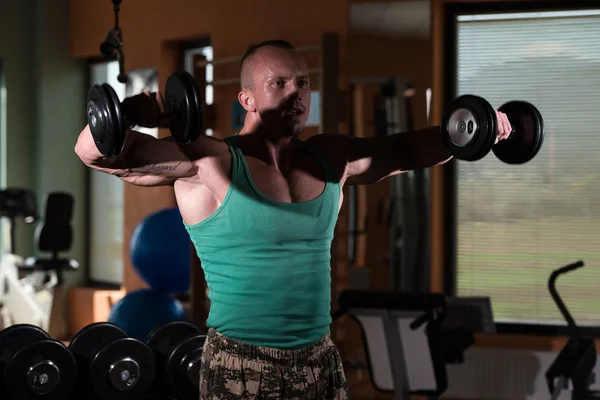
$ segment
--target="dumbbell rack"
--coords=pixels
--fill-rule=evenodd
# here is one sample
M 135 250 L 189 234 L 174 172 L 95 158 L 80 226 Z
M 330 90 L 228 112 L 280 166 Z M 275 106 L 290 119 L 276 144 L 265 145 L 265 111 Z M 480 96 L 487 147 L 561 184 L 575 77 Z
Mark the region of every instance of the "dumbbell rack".
M 202 351 L 206 336 L 194 325 L 181 321 L 176 321 L 157 327 L 149 334 L 145 341 L 130 337 L 116 325 L 109 323 L 94 323 L 83 328 L 67 343 L 54 340 L 41 328 L 27 324 L 12 325 L 0 332 L 0 398 L 4 400 L 31 399 L 42 398 L 46 399 L 133 400 L 194 400 L 199 398 L 199 380 Z

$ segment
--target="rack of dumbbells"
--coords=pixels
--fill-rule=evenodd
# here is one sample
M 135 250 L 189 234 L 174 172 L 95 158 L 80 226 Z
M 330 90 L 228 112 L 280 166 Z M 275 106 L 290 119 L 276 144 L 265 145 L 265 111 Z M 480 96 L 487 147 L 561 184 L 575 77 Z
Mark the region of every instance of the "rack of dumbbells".
M 24 324 L 13 325 L 0 332 L 0 400 L 28 400 L 41 399 L 64 400 L 177 400 L 198 399 L 200 366 L 205 336 L 202 331 L 190 323 L 177 321 L 155 328 L 144 341 L 129 337 L 117 325 L 103 322 L 89 325 L 79 331 L 68 344 L 53 339 L 43 330 L 36 326 Z

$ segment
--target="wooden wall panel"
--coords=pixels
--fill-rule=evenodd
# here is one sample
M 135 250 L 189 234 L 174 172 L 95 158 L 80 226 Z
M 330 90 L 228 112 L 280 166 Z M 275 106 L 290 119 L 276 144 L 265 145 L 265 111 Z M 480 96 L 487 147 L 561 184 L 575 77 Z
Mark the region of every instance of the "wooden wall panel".
M 433 167 L 431 172 L 430 227 L 430 247 L 431 251 L 430 260 L 431 292 L 442 292 L 444 283 L 445 251 L 444 208 L 444 166 Z M 432 0 L 431 12 L 432 24 L 432 64 L 433 68 L 432 87 L 431 121 L 432 125 L 439 124 L 443 115 L 444 83 L 444 27 L 443 0 Z
M 280 38 L 292 41 L 297 46 L 317 43 L 322 33 L 328 31 L 339 33 L 344 37 L 348 29 L 348 0 L 332 0 L 328 1 L 308 0 L 301 3 L 275 2 L 268 0 L 245 1 L 237 0 L 179 0 L 175 3 L 165 0 L 127 0 L 121 4 L 121 21 L 127 65 L 128 69 L 157 65 L 160 58 L 160 43 L 169 40 L 179 41 L 210 36 L 215 50 L 215 58 L 243 53 L 249 44 L 266 39 Z M 71 54 L 75 57 L 87 57 L 98 56 L 98 47 L 114 23 L 111 3 L 91 0 L 71 0 Z M 226 13 L 226 9 L 232 9 L 236 12 Z
M 415 129 L 427 128 L 426 101 L 426 90 L 432 86 L 432 41 L 427 39 L 383 37 L 351 34 L 348 38 L 348 72 L 351 77 L 386 76 L 405 76 L 414 86 L 417 92 L 414 98 L 415 106 Z

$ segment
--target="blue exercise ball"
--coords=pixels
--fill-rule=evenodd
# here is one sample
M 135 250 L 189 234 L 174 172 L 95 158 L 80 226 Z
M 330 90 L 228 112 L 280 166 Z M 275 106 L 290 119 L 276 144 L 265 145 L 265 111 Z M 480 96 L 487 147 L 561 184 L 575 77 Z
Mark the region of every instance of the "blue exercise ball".
M 154 290 L 169 293 L 185 293 L 189 292 L 190 282 L 191 242 L 178 208 L 168 208 L 154 213 L 145 218 L 135 229 L 130 242 L 130 254 L 133 267 L 141 278 Z
M 186 316 L 181 302 L 167 294 L 148 289 L 143 289 L 128 293 L 116 303 L 112 307 L 109 314 L 108 321 L 113 323 L 120 327 L 130 336 L 140 340 L 145 341 L 148 334 L 156 327 L 174 321 L 186 321 Z

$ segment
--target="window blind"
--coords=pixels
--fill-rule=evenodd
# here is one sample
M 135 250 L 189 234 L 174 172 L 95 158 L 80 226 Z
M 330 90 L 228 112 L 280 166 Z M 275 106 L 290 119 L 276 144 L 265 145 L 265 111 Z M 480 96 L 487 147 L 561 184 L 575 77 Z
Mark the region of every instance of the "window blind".
M 491 296 L 496 322 L 563 325 L 564 321 L 548 293 L 547 280 L 552 270 L 580 259 L 585 261 L 586 267 L 561 277 L 558 282 L 558 289 L 577 322 L 582 325 L 600 326 L 600 129 L 600 10 L 566 12 L 547 12 L 457 16 L 456 71 L 457 95 L 474 94 L 485 97 L 496 109 L 509 100 L 526 100 L 537 106 L 545 121 L 546 138 L 542 149 L 532 161 L 520 166 L 502 164 L 491 152 L 485 159 L 475 162 L 457 161 L 457 265 L 457 296 Z

